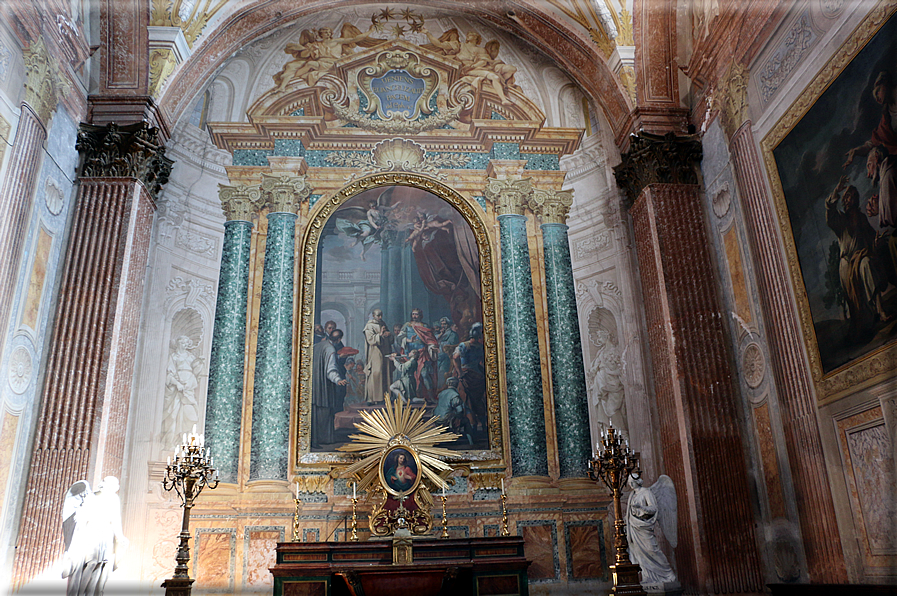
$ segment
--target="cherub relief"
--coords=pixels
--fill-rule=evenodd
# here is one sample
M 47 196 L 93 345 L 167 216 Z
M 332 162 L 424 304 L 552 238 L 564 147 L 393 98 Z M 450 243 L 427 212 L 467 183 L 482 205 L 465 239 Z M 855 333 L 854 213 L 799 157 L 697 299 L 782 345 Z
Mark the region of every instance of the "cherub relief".
M 345 23 L 341 28 L 340 37 L 334 39 L 332 28 L 322 27 L 316 31 L 307 29 L 301 32 L 299 42 L 287 44 L 284 51 L 295 58 L 286 63 L 281 71 L 273 76 L 279 91 L 283 91 L 293 79 L 300 79 L 310 86 L 315 85 L 318 79 L 329 71 L 344 54 L 359 45 L 363 47 L 372 47 L 384 41 L 370 36 L 373 25 L 364 33 L 350 23 Z
M 499 98 L 502 104 L 510 104 L 505 92 L 507 88 L 514 85 L 514 77 L 518 68 L 507 64 L 497 58 L 500 46 L 498 40 L 493 40 L 480 47 L 482 39 L 477 32 L 469 32 L 466 36 L 465 42 L 461 42 L 458 30 L 454 28 L 447 31 L 437 39 L 426 28 L 422 28 L 422 32 L 427 35 L 430 44 L 423 47 L 433 50 L 437 50 L 460 61 L 462 65 L 462 79 L 475 88 L 479 88 L 484 80 L 490 83 L 493 91 Z

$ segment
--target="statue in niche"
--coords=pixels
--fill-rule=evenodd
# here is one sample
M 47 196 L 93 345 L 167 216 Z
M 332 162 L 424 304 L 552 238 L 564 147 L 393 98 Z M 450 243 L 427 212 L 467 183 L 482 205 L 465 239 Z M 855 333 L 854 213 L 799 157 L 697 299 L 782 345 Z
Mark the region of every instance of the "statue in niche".
M 464 42 L 460 42 L 460 34 L 456 28 L 448 30 L 437 39 L 424 27 L 422 31 L 431 43 L 422 47 L 440 52 L 461 62 L 462 81 L 469 83 L 476 90 L 484 81 L 488 81 L 503 105 L 510 105 L 504 90 L 514 85 L 514 77 L 518 68 L 507 64 L 497 58 L 500 47 L 498 40 L 493 40 L 480 47 L 482 39 L 478 33 L 472 31 L 467 34 Z
M 618 348 L 616 322 L 613 315 L 609 310 L 600 307 L 594 309 L 589 316 L 589 340 L 596 350 L 587 373 L 587 380 L 591 399 L 595 404 L 598 424 L 603 427 L 611 424 L 620 429 L 627 429 L 624 400 L 623 369 L 622 361 Z
M 118 567 L 120 560 L 129 543 L 122 531 L 120 499 L 118 495 L 119 483 L 117 477 L 107 476 L 93 493 L 87 480 L 75 482 L 65 495 L 63 505 L 63 527 L 65 550 L 63 557 L 62 577 L 68 579 L 66 596 L 100 596 L 110 575 Z
M 646 591 L 653 592 L 672 590 L 679 587 L 675 573 L 666 557 L 660 549 L 655 533 L 655 527 L 659 523 L 665 537 L 674 549 L 677 543 L 677 500 L 674 486 L 669 476 L 661 475 L 656 483 L 649 488 L 644 487 L 640 476 L 630 475 L 627 483 L 632 490 L 627 504 L 626 517 L 626 527 L 631 561 L 641 566 L 641 584 Z
M 340 32 L 340 37 L 334 39 L 332 28 L 324 27 L 317 30 L 306 29 L 301 32 L 299 42 L 287 44 L 284 51 L 295 58 L 286 63 L 281 71 L 272 76 L 279 91 L 284 91 L 292 80 L 299 79 L 311 87 L 342 58 L 347 50 L 352 50 L 358 45 L 368 48 L 383 42 L 384 40 L 371 37 L 374 24 L 364 33 L 350 23 L 344 23 Z
M 206 364 L 204 360 L 196 355 L 202 336 L 203 322 L 198 312 L 190 308 L 186 308 L 177 312 L 172 320 L 171 337 L 175 338 L 170 345 L 170 352 L 166 366 L 162 431 L 162 443 L 164 447 L 169 448 L 174 446 L 183 432 L 199 422 L 199 406 L 197 396 L 197 389 Z

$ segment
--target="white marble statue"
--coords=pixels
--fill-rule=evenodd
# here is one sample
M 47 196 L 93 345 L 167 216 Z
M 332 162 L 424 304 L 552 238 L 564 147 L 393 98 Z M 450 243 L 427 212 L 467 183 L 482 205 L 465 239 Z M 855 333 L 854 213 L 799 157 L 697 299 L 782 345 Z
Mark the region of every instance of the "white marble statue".
M 597 420 L 604 428 L 611 423 L 618 428 L 626 428 L 626 423 L 623 411 L 625 389 L 622 378 L 623 374 L 622 362 L 612 337 L 612 333 L 602 326 L 597 328 L 590 336 L 590 341 L 595 347 L 597 351 L 587 373 L 592 399 L 596 402 Z
M 199 382 L 198 378 L 204 367 L 205 362 L 193 353 L 195 345 L 190 336 L 180 335 L 175 341 L 167 363 L 164 397 L 163 428 L 162 444 L 167 446 L 176 443 L 181 430 L 199 422 L 199 408 L 196 393 Z
M 626 522 L 630 559 L 641 567 L 641 582 L 644 589 L 651 594 L 676 589 L 680 586 L 668 560 L 659 547 L 654 528 L 658 522 L 668 542 L 675 548 L 677 541 L 677 500 L 673 483 L 669 476 L 661 475 L 656 483 L 649 488 L 644 487 L 641 478 L 632 475 L 627 482 L 632 491 L 628 501 L 626 513 Z
M 68 578 L 67 596 L 98 596 L 102 594 L 107 580 L 127 547 L 128 541 L 122 533 L 121 506 L 118 494 L 119 483 L 116 477 L 107 476 L 94 493 L 85 479 L 73 484 L 65 496 L 63 507 L 63 528 L 65 543 L 65 552 L 63 557 L 62 578 Z

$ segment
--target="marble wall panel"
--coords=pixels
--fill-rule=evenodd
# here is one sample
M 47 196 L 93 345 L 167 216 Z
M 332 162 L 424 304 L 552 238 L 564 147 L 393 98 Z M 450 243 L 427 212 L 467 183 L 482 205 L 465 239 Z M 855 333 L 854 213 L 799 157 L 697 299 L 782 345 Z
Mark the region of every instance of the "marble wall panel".
M 750 324 L 752 320 L 750 305 L 750 299 L 745 274 L 742 264 L 741 251 L 737 228 L 735 225 L 722 235 L 733 293 L 736 314 L 740 317 L 744 324 Z
M 0 424 L 0 514 L 2 514 L 7 492 L 6 487 L 10 474 L 11 470 L 16 438 L 20 416 L 4 411 L 2 421 Z
M 608 567 L 603 528 L 603 523 L 599 520 L 584 520 L 582 521 L 569 521 L 564 523 L 564 537 L 566 549 L 567 576 L 569 581 L 596 580 L 608 581 Z
M 770 514 L 773 518 L 786 516 L 784 497 L 770 417 L 769 404 L 766 402 L 754 409 L 754 422 L 765 482 Z
M 244 537 L 243 586 L 247 588 L 254 588 L 268 586 L 273 586 L 273 577 L 269 571 L 269 567 L 274 566 L 276 554 L 275 550 L 277 543 L 284 541 L 285 531 L 284 526 L 246 526 Z
M 524 549 L 526 557 L 533 561 L 528 573 L 530 583 L 536 583 L 550 581 L 556 581 L 560 579 L 560 563 L 558 551 L 557 528 L 554 520 L 523 520 L 517 522 L 518 533 L 524 538 Z
M 231 528 L 198 528 L 195 534 L 195 565 L 196 587 L 201 587 L 208 591 L 232 591 L 234 580 L 236 530 Z

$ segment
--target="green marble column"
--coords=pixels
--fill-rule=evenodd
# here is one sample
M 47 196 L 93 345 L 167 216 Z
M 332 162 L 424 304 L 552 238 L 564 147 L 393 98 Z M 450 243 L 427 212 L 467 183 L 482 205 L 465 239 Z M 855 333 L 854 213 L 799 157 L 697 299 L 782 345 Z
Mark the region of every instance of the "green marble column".
M 531 180 L 500 180 L 490 179 L 486 188 L 486 198 L 494 203 L 500 227 L 503 317 L 505 340 L 505 358 L 507 386 L 507 399 L 512 471 L 512 476 L 547 476 L 548 472 L 541 367 L 526 224 L 523 210 L 532 192 Z
M 291 398 L 295 232 L 297 214 L 302 201 L 311 194 L 304 177 L 276 176 L 263 175 L 262 187 L 269 210 L 261 296 L 253 398 L 250 465 L 250 480 L 287 480 L 288 469 L 290 405 Z
M 251 219 L 259 207 L 260 190 L 256 187 L 219 185 L 219 195 L 226 217 L 212 344 L 205 422 L 205 438 L 211 449 L 222 482 L 236 483 L 238 478 L 239 453 L 243 402 L 245 341 L 251 231 L 253 226 Z
M 531 206 L 541 221 L 546 279 L 547 305 L 551 372 L 558 453 L 561 478 L 585 477 L 591 453 L 588 404 L 579 326 L 567 227 L 564 222 L 573 200 L 571 191 L 548 191 L 534 190 Z

